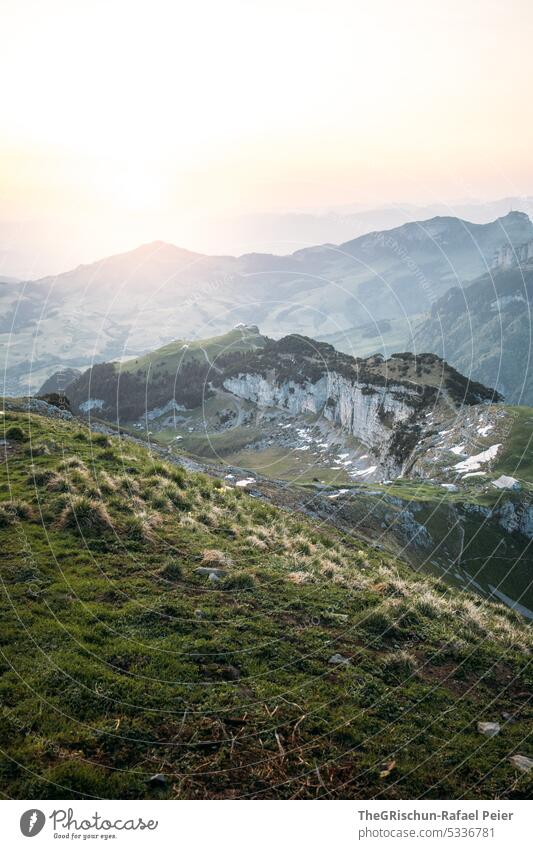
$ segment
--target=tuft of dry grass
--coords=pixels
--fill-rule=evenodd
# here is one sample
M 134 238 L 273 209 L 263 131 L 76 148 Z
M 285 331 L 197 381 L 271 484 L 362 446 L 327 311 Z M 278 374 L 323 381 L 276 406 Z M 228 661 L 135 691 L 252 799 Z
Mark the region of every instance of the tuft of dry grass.
M 32 521 L 35 517 L 35 513 L 32 507 L 25 501 L 18 499 L 14 499 L 0 504 L 0 527 L 7 527 L 20 519 Z
M 232 566 L 234 562 L 225 553 L 217 549 L 205 549 L 202 553 L 202 565 L 207 566 L 218 567 L 222 568 Z
M 261 551 L 266 551 L 269 547 L 266 542 L 257 535 L 252 534 L 247 536 L 245 542 L 249 545 Z
M 59 529 L 73 531 L 79 533 L 89 532 L 102 533 L 113 529 L 113 522 L 104 504 L 96 500 L 83 495 L 74 495 L 62 511 L 56 524 Z
M 306 584 L 314 582 L 314 577 L 311 573 L 301 570 L 288 573 L 287 577 L 289 581 L 295 584 Z

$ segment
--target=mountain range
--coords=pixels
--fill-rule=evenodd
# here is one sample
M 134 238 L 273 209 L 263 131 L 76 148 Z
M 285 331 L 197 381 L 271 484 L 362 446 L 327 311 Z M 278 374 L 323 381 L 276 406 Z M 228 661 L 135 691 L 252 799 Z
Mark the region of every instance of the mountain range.
M 339 245 L 319 245 L 285 256 L 250 254 L 237 257 L 200 255 L 159 241 L 53 277 L 22 283 L 0 283 L 0 331 L 6 392 L 34 392 L 45 379 L 62 368 L 83 368 L 94 362 L 124 359 L 156 348 L 180 337 L 191 341 L 224 332 L 239 323 L 258 324 L 264 333 L 273 337 L 296 333 L 331 342 L 345 352 L 362 357 L 378 351 L 386 354 L 406 350 L 416 328 L 442 296 L 453 288 L 463 289 L 480 276 L 488 274 L 499 251 L 506 245 L 512 250 L 533 239 L 533 226 L 526 213 L 512 212 L 488 224 L 476 224 L 452 217 L 439 217 L 361 236 Z

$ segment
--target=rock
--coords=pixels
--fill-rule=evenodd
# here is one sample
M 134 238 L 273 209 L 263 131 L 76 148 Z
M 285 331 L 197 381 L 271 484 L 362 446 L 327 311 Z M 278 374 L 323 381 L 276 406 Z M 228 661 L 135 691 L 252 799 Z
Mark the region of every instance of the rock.
M 499 489 L 503 489 L 520 490 L 521 486 L 519 482 L 516 478 L 510 476 L 502 475 L 497 479 L 491 482 L 493 486 Z
M 499 734 L 500 730 L 500 724 L 496 722 L 478 722 L 477 727 L 478 732 L 488 737 L 493 737 Z
M 231 665 L 227 665 L 229 666 L 222 667 L 220 671 L 221 674 L 224 679 L 230 681 L 236 681 L 240 679 L 240 673 L 238 669 Z
M 167 784 L 167 777 L 163 774 L 155 774 L 148 779 L 147 783 L 152 787 L 156 788 L 165 787 Z
M 219 575 L 218 575 L 213 572 L 211 572 L 208 577 L 208 579 L 211 583 L 215 583 L 220 582 L 221 579 Z
M 525 756 L 521 755 L 514 755 L 509 758 L 510 762 L 518 769 L 523 772 L 529 773 L 533 767 L 533 760 Z
M 199 567 L 195 569 L 196 574 L 210 578 L 214 574 L 215 579 L 219 579 L 227 575 L 227 570 L 215 567 Z
M 204 614 L 202 610 L 198 609 L 197 608 L 194 612 L 194 615 L 196 619 L 200 619 L 204 618 Z
M 338 653 L 336 653 L 330 657 L 328 661 L 330 665 L 338 666 L 345 665 L 343 666 L 351 665 L 351 660 L 348 658 Z
M 498 518 L 499 524 L 509 533 L 520 532 L 529 538 L 533 538 L 533 504 L 527 503 L 515 504 L 509 501 L 507 501 L 494 511 L 494 515 Z

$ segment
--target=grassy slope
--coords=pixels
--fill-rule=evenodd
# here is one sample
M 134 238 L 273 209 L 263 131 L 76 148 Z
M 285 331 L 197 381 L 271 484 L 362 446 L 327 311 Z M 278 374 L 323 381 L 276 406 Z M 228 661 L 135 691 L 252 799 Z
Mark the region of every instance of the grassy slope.
M 5 416 L 6 428 L 19 424 L 26 439 L 10 442 L 1 477 L 2 521 L 1 740 L 0 789 L 9 797 L 297 797 L 393 798 L 527 796 L 531 782 L 507 761 L 513 753 L 528 754 L 527 678 L 529 634 L 514 614 L 421 576 L 329 528 L 278 510 L 212 480 L 154 462 L 142 447 L 92 435 L 77 425 L 14 413 Z M 194 573 L 209 549 L 230 557 L 229 576 L 216 585 Z M 478 719 L 502 721 L 501 735 L 490 739 L 476 733 Z M 159 791 L 146 784 L 148 775 L 167 772 L 169 782 Z M 353 660 L 349 667 L 332 667 L 327 660 L 337 651 Z M 512 723 L 501 719 L 502 710 L 512 715 Z
M 533 489 L 533 408 L 525 406 L 512 406 L 506 405 L 506 409 L 513 415 L 513 422 L 510 434 L 503 451 L 496 459 L 493 467 L 494 473 L 514 476 L 520 480 L 525 488 Z
M 162 372 L 173 374 L 189 360 L 194 359 L 203 361 L 207 358 L 211 362 L 216 362 L 217 357 L 229 352 L 246 351 L 264 345 L 264 337 L 257 333 L 243 331 L 239 329 L 235 329 L 223 335 L 195 341 L 177 340 L 144 356 L 123 362 L 120 366 L 120 371 L 138 372 L 146 373 L 150 369 L 157 369 Z

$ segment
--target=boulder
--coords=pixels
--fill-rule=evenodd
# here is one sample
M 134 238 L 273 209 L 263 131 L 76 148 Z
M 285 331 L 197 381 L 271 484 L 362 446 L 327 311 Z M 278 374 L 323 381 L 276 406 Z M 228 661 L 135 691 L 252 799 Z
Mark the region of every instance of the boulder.
M 518 754 L 519 755 L 514 755 L 509 758 L 510 762 L 518 769 L 523 772 L 529 773 L 533 767 L 533 760 L 525 756 Z
M 335 666 L 342 666 L 342 665 L 346 666 L 351 665 L 351 660 L 348 658 L 338 653 L 336 653 L 330 657 L 328 661 L 329 664 Z
M 483 735 L 489 737 L 493 737 L 499 734 L 500 730 L 500 724 L 496 722 L 490 722 L 482 721 L 477 723 L 477 728 L 478 732 Z

